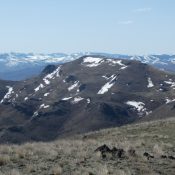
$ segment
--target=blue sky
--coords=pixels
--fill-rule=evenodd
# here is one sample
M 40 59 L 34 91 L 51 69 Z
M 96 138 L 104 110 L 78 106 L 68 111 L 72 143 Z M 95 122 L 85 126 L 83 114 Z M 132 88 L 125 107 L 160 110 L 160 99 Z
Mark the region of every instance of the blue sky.
M 40 53 L 63 52 L 68 53 L 86 51 L 117 53 L 130 54 L 150 54 L 155 53 L 159 54 L 164 53 L 175 53 L 175 0 L 0 0 L 0 52 L 8 52 L 12 51 L 17 52 L 36 52 Z

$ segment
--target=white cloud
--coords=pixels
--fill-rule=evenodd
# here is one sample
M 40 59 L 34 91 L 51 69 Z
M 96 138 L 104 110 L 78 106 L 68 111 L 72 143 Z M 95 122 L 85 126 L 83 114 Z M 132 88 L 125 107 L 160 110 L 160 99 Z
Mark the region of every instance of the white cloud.
M 130 20 L 127 20 L 123 21 L 119 21 L 118 24 L 125 25 L 129 25 L 134 23 L 134 21 Z
M 149 7 L 147 8 L 139 8 L 134 10 L 134 12 L 145 13 L 145 12 L 149 12 L 153 9 Z

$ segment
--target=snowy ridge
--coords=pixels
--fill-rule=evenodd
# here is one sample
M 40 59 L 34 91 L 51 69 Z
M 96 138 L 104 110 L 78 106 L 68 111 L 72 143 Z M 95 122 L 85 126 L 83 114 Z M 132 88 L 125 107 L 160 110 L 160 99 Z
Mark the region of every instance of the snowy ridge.
M 142 62 L 143 63 L 150 64 L 162 70 L 168 71 L 175 72 L 175 55 L 127 55 L 113 54 L 103 53 L 84 52 L 80 53 L 67 54 L 61 53 L 44 54 L 22 53 L 8 53 L 0 54 L 0 67 L 1 73 L 0 71 L 0 76 L 2 79 L 11 80 L 23 80 L 39 74 L 43 68 L 49 64 L 60 64 L 72 61 L 78 59 L 83 56 L 87 56 L 82 64 L 87 67 L 95 67 L 100 66 L 103 62 L 107 63 L 107 61 L 103 58 L 108 58 L 108 61 L 109 65 L 114 66 L 117 64 L 121 66 L 121 70 L 126 68 L 127 65 L 125 65 L 120 61 L 118 60 L 126 60 L 124 59 L 133 60 L 137 60 Z M 47 80 L 46 78 L 44 83 L 49 84 L 48 78 Z
M 5 65 L 9 67 L 13 67 L 22 64 L 38 64 L 39 62 L 50 63 L 54 63 L 65 62 L 72 61 L 84 55 L 87 55 L 88 53 L 89 52 L 85 52 L 83 53 L 75 53 L 69 54 L 59 53 L 47 54 L 25 53 L 8 53 L 0 54 L 0 62 L 3 63 L 3 61 Z
M 156 64 L 162 65 L 175 64 L 174 60 L 173 62 L 174 58 L 173 59 L 174 55 L 135 55 L 133 56 L 129 56 L 129 59 L 132 60 L 137 60 L 142 62 L 143 63 L 155 65 Z
M 155 64 L 167 64 L 167 62 L 172 62 L 170 63 L 175 64 L 175 55 L 128 55 L 112 54 L 104 53 L 84 52 L 80 52 L 78 53 L 67 54 L 63 53 L 53 53 L 49 54 L 35 53 L 1 53 L 0 56 L 0 62 L 5 64 L 7 66 L 11 67 L 16 66 L 20 64 L 24 64 L 31 63 L 37 64 L 40 62 L 51 63 L 55 63 L 72 61 L 82 56 L 89 55 L 98 55 L 111 57 L 120 58 L 127 58 L 131 60 L 138 60 L 144 63 Z M 94 57 L 90 57 L 86 60 L 89 61 L 93 61 L 89 59 L 93 58 Z M 166 59 L 162 58 L 164 57 L 168 57 Z
M 39 53 L 41 54 L 33 53 L 1 53 L 0 56 L 0 61 L 4 66 L 11 67 L 15 67 L 21 64 L 37 64 L 42 63 L 40 64 L 47 63 L 63 63 L 72 61 L 86 55 L 98 55 L 110 57 L 115 58 L 123 58 L 132 60 L 136 60 L 140 61 L 144 63 L 155 64 L 166 64 L 170 63 L 175 64 L 175 55 L 123 55 L 115 54 L 101 53 L 85 52 L 81 52 L 79 53 L 66 54 L 64 53 L 57 53 L 45 54 Z M 98 64 L 100 60 L 98 59 L 95 60 L 94 57 L 89 56 L 87 59 L 83 60 L 87 63 Z

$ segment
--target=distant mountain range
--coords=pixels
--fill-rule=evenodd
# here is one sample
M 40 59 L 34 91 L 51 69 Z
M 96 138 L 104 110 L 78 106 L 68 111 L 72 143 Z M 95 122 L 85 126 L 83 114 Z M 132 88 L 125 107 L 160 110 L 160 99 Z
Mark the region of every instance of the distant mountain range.
M 8 53 L 0 54 L 0 79 L 9 80 L 23 80 L 30 77 L 38 75 L 46 65 L 53 64 L 61 64 L 63 63 L 72 61 L 81 57 L 85 55 L 94 55 L 107 56 L 108 58 L 138 60 L 142 62 L 142 63 L 146 63 L 154 66 L 157 68 L 167 71 L 171 72 L 175 72 L 175 55 L 147 55 L 143 56 L 135 55 L 136 56 L 130 55 L 113 54 L 103 53 L 99 53 L 88 52 L 84 53 L 79 53 L 67 54 L 61 53 L 43 54 L 39 54 L 27 53 L 29 54 L 21 53 Z
M 23 81 L 0 81 L 0 143 L 10 142 L 17 143 L 28 141 L 46 141 L 75 134 L 88 132 L 104 128 L 119 126 L 144 120 L 154 120 L 163 118 L 174 117 L 175 111 L 175 74 L 162 71 L 144 63 L 134 60 L 112 59 L 111 57 L 99 56 L 85 56 L 70 62 L 59 65 L 49 65 L 43 70 L 39 76 Z M 146 57 L 148 61 L 153 57 Z

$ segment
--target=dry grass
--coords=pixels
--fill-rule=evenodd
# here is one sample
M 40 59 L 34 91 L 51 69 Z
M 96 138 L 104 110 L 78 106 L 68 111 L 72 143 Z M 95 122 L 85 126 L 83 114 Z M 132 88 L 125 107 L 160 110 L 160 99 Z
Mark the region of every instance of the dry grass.
M 22 175 L 18 170 L 14 169 L 11 170 L 5 173 L 2 173 L 0 170 L 0 175 Z
M 8 164 L 10 161 L 10 157 L 7 155 L 0 154 L 0 166 L 2 166 Z
M 62 173 L 62 168 L 58 165 L 52 169 L 52 174 L 55 175 L 61 175 Z
M 175 151 L 174 149 L 175 145 L 175 120 L 169 121 L 161 121 L 142 124 L 130 125 L 119 128 L 108 129 L 90 133 L 63 140 L 60 140 L 49 143 L 37 142 L 39 143 L 28 143 L 21 145 L 0 145 L 0 174 L 7 175 L 31 174 L 36 175 L 40 174 L 47 175 L 99 175 L 133 175 L 142 174 L 140 175 L 155 174 L 170 175 L 174 175 L 174 160 L 164 159 L 159 158 L 162 155 L 174 155 Z M 104 161 L 99 152 L 95 153 L 94 150 L 103 144 L 107 144 L 111 148 L 113 147 L 122 148 L 126 151 L 132 149 L 136 149 L 136 156 L 132 157 L 127 154 L 127 159 L 121 159 L 112 160 L 109 155 Z M 142 155 L 146 151 L 155 156 L 154 160 L 148 160 Z

